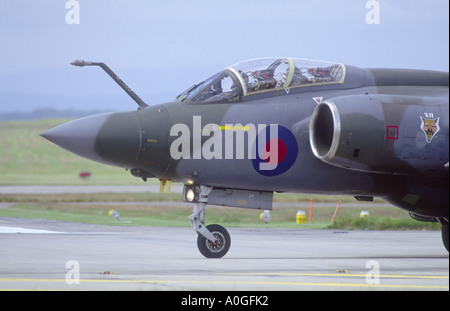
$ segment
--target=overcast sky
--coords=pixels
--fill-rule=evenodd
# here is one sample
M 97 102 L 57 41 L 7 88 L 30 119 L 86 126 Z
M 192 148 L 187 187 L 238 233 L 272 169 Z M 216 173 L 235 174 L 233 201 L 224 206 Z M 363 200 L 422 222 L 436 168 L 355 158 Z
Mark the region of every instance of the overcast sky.
M 137 105 L 99 68 L 77 68 L 69 65 L 69 60 L 80 59 L 105 62 L 139 95 L 150 105 L 170 100 L 185 89 L 231 64 L 247 59 L 271 56 L 283 56 L 327 60 L 363 67 L 390 67 L 449 71 L 449 2 L 445 0 L 307 0 L 244 0 L 166 0 L 162 1 L 142 0 L 0 0 L 0 111 L 31 110 L 40 107 L 111 110 L 133 110 Z M 379 16 L 373 15 L 375 4 L 379 5 Z M 380 18 L 374 25 L 374 17 Z M 78 12 L 73 4 L 78 3 Z

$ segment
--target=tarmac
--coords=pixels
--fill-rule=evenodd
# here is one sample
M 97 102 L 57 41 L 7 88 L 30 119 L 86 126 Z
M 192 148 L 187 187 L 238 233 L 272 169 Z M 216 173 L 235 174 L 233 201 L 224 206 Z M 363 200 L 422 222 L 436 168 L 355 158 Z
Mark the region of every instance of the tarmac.
M 207 259 L 200 254 L 196 245 L 197 234 L 189 227 L 148 227 L 104 226 L 63 222 L 0 217 L 0 290 L 17 290 L 110 291 L 114 290 L 151 291 L 212 291 L 218 293 L 240 291 L 268 292 L 273 291 L 356 291 L 416 290 L 449 291 L 449 256 L 442 243 L 440 231 L 347 231 L 300 229 L 246 228 L 228 228 L 232 240 L 230 252 L 222 259 Z

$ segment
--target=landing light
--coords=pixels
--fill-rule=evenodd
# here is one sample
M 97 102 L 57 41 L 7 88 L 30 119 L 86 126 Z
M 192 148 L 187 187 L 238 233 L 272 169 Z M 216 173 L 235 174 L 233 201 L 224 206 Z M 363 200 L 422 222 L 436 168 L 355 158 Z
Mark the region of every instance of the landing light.
M 193 190 L 191 189 L 189 189 L 186 193 L 186 197 L 189 202 L 193 202 L 193 201 L 195 198 L 195 194 Z

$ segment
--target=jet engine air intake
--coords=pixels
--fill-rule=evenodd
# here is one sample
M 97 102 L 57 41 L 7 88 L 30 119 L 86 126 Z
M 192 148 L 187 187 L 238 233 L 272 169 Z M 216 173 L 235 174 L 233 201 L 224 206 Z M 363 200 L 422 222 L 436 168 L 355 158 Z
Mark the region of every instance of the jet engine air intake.
M 413 166 L 417 174 L 427 174 L 434 171 L 434 167 L 443 166 L 448 156 L 443 148 L 445 135 L 434 135 L 433 140 L 434 145 L 430 144 L 420 127 L 420 117 L 425 112 L 439 119 L 440 134 L 448 131 L 448 111 L 445 107 L 448 103 L 448 99 L 428 98 L 411 96 L 385 95 L 356 95 L 331 98 L 319 104 L 313 113 L 310 125 L 310 142 L 313 153 L 319 159 L 328 164 L 347 169 L 372 173 L 393 174 L 411 174 Z M 412 120 L 411 125 L 401 120 Z M 419 141 L 421 148 L 416 147 Z M 402 119 L 396 118 L 400 114 Z
M 318 158 L 326 162 L 333 158 L 337 149 L 339 143 L 340 123 L 339 114 L 335 105 L 327 102 L 324 102 L 317 107 L 313 114 L 310 127 L 310 139 L 313 153 Z
M 328 164 L 348 169 L 367 172 L 393 174 L 390 161 L 386 161 L 385 146 L 386 129 L 381 99 L 376 97 L 362 96 L 345 96 L 330 99 L 318 105 L 313 113 L 310 125 L 310 142 L 313 153 L 319 159 Z M 395 174 L 403 172 L 394 170 Z

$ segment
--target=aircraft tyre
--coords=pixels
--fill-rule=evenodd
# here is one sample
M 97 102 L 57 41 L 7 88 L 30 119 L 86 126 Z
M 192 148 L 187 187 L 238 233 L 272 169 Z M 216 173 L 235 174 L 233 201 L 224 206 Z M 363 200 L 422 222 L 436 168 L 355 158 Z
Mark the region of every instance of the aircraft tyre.
M 199 250 L 201 254 L 208 258 L 221 258 L 226 255 L 231 245 L 231 241 L 230 236 L 228 232 L 225 228 L 217 224 L 207 225 L 207 229 L 217 238 L 217 243 L 214 243 L 207 239 L 201 234 L 198 235 L 197 244 Z
M 449 224 L 447 223 L 442 225 L 442 239 L 445 247 L 449 252 Z

